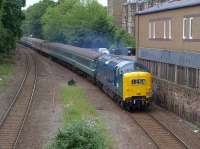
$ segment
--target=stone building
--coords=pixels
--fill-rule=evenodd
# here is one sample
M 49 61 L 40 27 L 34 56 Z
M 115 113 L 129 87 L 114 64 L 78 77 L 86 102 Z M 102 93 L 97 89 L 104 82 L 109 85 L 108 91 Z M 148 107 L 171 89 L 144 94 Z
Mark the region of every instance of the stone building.
M 119 26 L 121 27 L 122 25 L 122 7 L 124 2 L 126 2 L 126 0 L 108 0 L 108 13 L 109 15 L 114 17 L 115 19 L 115 23 Z
M 166 1 L 170 1 L 168 0 L 127 0 L 124 4 L 123 2 L 122 11 L 122 28 L 128 32 L 128 33 L 134 37 L 135 37 L 135 16 L 136 12 L 141 11 L 150 7 L 152 7 Z
M 172 1 L 164 3 L 161 5 L 156 6 L 137 13 L 136 17 L 137 53 L 138 59 L 146 65 L 151 71 L 154 76 L 154 81 L 157 87 L 156 92 L 158 96 L 157 97 L 156 102 L 162 106 L 176 113 L 180 116 L 192 122 L 197 124 L 200 120 L 200 50 L 200 10 L 200 0 L 180 0 L 178 1 Z

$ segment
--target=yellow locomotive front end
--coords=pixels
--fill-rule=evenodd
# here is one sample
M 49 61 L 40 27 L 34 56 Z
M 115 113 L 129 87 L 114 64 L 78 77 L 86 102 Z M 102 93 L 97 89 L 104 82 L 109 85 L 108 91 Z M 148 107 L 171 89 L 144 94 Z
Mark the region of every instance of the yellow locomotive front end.
M 127 102 L 129 106 L 130 104 L 133 108 L 136 107 L 144 107 L 149 106 L 149 105 L 152 101 L 153 92 L 152 83 L 152 77 L 151 73 L 147 72 L 137 71 L 136 72 L 132 72 L 124 74 L 123 79 L 123 99 L 126 104 Z

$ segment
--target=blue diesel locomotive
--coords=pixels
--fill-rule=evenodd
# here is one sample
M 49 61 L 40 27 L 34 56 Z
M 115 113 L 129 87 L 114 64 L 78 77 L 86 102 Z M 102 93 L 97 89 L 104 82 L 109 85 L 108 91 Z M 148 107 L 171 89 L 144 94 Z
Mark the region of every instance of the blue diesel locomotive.
M 102 89 L 111 97 L 119 103 L 119 105 L 129 111 L 133 110 L 137 108 L 141 108 L 148 107 L 152 101 L 152 77 L 147 68 L 140 63 L 136 60 L 130 60 L 122 58 L 118 56 L 110 55 L 106 55 L 96 52 L 91 49 L 80 48 L 68 45 L 57 43 L 51 43 L 40 39 L 30 38 L 25 37 L 21 39 L 21 43 L 26 46 L 28 46 L 38 51 L 48 55 L 66 63 L 70 66 L 83 73 L 88 77 L 89 77 Z

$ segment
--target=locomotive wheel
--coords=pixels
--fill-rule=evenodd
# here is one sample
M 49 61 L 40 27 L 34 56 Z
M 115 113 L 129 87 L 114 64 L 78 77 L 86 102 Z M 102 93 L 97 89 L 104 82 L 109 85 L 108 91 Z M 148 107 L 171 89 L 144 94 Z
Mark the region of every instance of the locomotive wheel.
M 124 108 L 125 106 L 125 110 L 127 110 L 129 112 L 132 110 L 131 105 L 130 105 L 127 103 L 126 102 Z
M 123 101 L 121 99 L 120 101 L 120 107 L 123 108 L 124 108 L 124 104 L 125 105 Z
M 119 98 L 117 98 L 117 102 L 120 107 L 123 108 L 124 108 L 124 104 L 122 100 Z

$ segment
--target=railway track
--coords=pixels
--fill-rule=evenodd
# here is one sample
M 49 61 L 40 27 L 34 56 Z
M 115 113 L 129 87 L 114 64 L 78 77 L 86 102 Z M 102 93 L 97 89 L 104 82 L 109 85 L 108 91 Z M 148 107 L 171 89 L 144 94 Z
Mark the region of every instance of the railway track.
M 146 134 L 154 143 L 157 147 L 159 149 L 189 149 L 189 147 L 172 132 L 166 127 L 156 119 L 149 113 L 135 113 L 131 114 L 131 117 L 137 124 Z
M 33 97 L 35 92 L 37 80 L 37 64 L 34 55 L 29 54 L 25 52 L 26 58 L 26 68 L 24 76 L 20 86 L 14 98 L 13 99 L 12 103 L 8 109 L 5 113 L 3 118 L 1 119 L 0 124 L 0 149 L 15 149 L 18 143 L 22 130 L 30 109 Z

